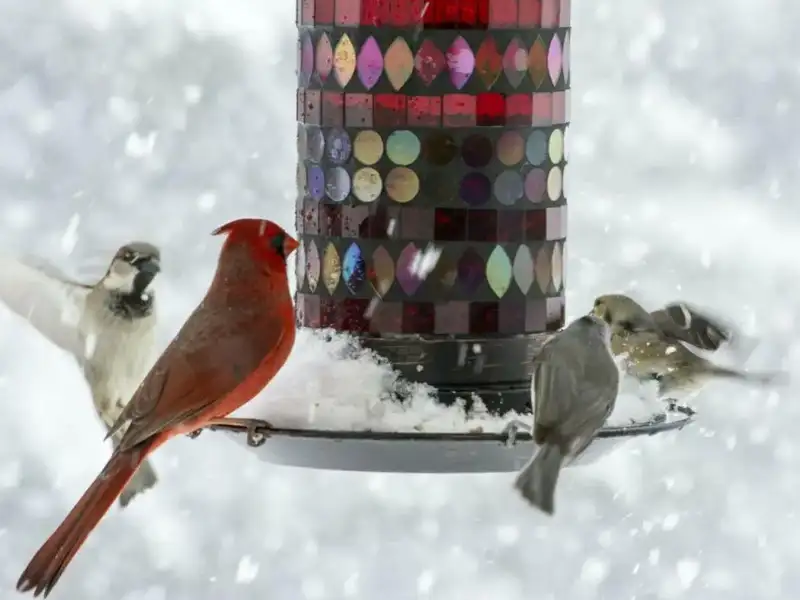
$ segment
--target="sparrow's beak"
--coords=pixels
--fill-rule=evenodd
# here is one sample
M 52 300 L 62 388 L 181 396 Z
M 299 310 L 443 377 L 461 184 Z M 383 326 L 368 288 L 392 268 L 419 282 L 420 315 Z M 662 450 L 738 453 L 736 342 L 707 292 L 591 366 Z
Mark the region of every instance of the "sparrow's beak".
M 291 236 L 287 234 L 284 238 L 283 245 L 283 253 L 284 257 L 287 257 L 299 247 L 299 242 Z
M 143 260 L 135 265 L 139 272 L 151 276 L 151 278 L 155 277 L 160 271 L 160 263 L 157 259 L 153 258 Z

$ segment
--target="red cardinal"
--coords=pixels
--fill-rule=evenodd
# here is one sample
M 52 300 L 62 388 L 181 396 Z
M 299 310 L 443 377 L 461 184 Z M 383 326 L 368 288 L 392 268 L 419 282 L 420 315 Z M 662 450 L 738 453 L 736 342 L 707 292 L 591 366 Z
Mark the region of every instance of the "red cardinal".
M 267 423 L 244 419 L 223 418 L 249 401 L 263 389 L 283 366 L 292 348 L 295 338 L 293 307 L 288 287 L 285 259 L 298 247 L 298 242 L 270 220 L 240 219 L 220 227 L 213 234 L 227 234 L 218 262 L 217 271 L 206 295 L 139 386 L 108 435 L 130 424 L 108 463 L 61 524 L 33 557 L 17 583 L 17 590 L 47 596 L 83 543 L 115 501 L 138 467 L 150 453 L 174 436 L 198 432 L 204 427 L 228 423 L 269 427 Z

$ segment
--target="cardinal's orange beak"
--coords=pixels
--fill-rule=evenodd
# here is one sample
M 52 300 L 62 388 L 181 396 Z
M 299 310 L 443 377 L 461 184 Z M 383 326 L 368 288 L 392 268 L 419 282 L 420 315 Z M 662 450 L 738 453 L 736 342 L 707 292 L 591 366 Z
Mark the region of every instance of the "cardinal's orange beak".
M 299 247 L 299 242 L 290 235 L 286 234 L 283 244 L 283 251 L 284 257 L 287 257 Z

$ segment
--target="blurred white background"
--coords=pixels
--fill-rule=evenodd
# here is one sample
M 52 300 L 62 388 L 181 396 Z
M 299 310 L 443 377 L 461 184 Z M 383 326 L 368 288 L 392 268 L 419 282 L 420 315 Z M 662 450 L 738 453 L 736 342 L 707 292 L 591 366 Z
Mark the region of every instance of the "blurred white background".
M 631 442 L 595 467 L 569 470 L 560 484 L 557 516 L 551 521 L 528 509 L 510 490 L 511 476 L 408 476 L 326 473 L 267 466 L 221 434 L 174 441 L 154 456 L 162 483 L 122 513 L 115 508 L 91 537 L 53 594 L 59 598 L 144 600 L 380 598 L 386 600 L 652 599 L 755 600 L 792 597 L 800 592 L 800 530 L 796 510 L 800 478 L 796 387 L 779 392 L 753 391 L 720 382 L 697 400 L 698 422 L 682 432 Z M 293 224 L 295 31 L 293 0 L 2 0 L 0 14 L 0 246 L 3 251 L 45 256 L 74 274 L 90 262 L 100 266 L 120 243 L 139 236 L 163 245 L 166 272 L 161 278 L 162 341 L 167 341 L 205 290 L 220 242 L 207 233 L 230 217 L 254 214 Z M 568 313 L 584 311 L 599 291 L 628 290 L 652 304 L 682 298 L 717 308 L 766 340 L 748 366 L 798 369 L 795 315 L 800 297 L 798 253 L 798 57 L 796 28 L 800 4 L 786 0 L 622 0 L 574 3 L 573 104 L 567 175 L 569 204 Z M 5 311 L 0 312 L 0 598 L 12 598 L 20 571 L 100 469 L 108 455 L 82 379 L 71 361 Z

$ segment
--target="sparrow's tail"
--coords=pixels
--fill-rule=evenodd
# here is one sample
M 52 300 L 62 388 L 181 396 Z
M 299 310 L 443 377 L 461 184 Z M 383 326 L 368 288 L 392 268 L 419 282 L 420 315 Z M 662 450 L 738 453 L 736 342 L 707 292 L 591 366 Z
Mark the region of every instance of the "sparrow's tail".
M 126 507 L 135 497 L 154 487 L 159 480 L 152 465 L 149 460 L 145 460 L 141 464 L 119 496 L 119 503 L 122 508 Z
M 788 373 L 780 371 L 768 372 L 747 372 L 718 366 L 714 366 L 712 370 L 712 374 L 717 377 L 740 380 L 738 381 L 760 385 L 786 385 L 789 381 L 789 377 Z
M 532 458 L 521 471 L 515 481 L 514 486 L 529 503 L 550 516 L 554 513 L 554 500 L 556 486 L 561 468 L 565 458 L 558 445 L 554 444 L 543 444 Z
M 114 453 L 101 473 L 86 491 L 58 528 L 39 549 L 21 575 L 17 583 L 17 590 L 21 592 L 33 591 L 34 596 L 43 595 L 47 597 L 78 550 L 117 498 L 151 448 L 151 443 L 132 452 Z

